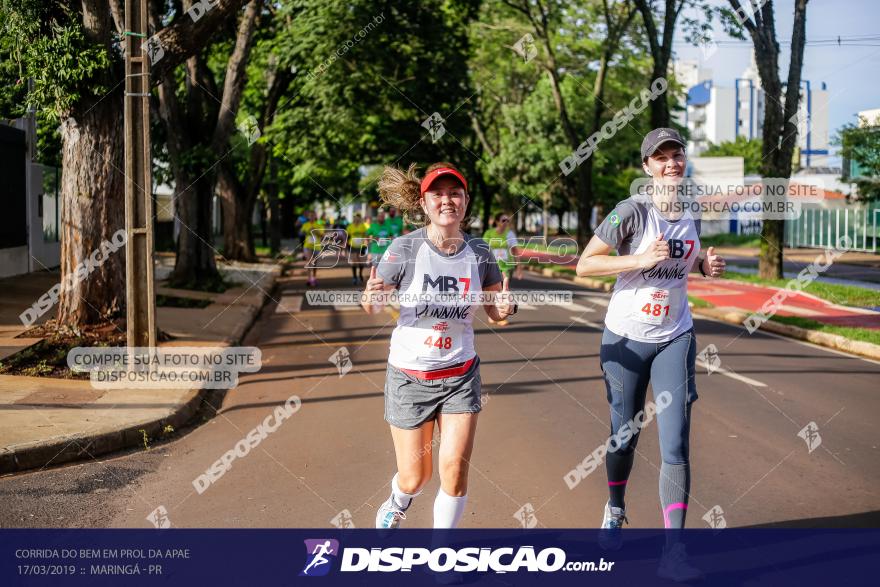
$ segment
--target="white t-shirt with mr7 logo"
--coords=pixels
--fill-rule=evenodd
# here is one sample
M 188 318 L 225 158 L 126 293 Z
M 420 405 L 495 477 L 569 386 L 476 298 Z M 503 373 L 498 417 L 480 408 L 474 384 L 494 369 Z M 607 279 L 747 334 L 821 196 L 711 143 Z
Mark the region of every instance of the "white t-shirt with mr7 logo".
M 500 271 L 486 241 L 465 234 L 462 244 L 454 255 L 442 254 L 427 237 L 425 228 L 397 238 L 393 241 L 379 263 L 376 274 L 386 282 L 395 284 L 400 292 L 400 312 L 397 325 L 391 337 L 389 364 L 399 368 L 427 371 L 445 368 L 475 357 L 473 325 L 474 313 L 480 305 L 477 301 L 484 287 L 493 285 L 503 281 Z
M 651 268 L 620 272 L 615 283 L 605 320 L 606 327 L 617 335 L 643 342 L 666 342 L 692 328 L 693 324 L 687 298 L 687 277 L 700 254 L 699 223 L 687 211 L 680 219 L 672 221 L 663 217 L 653 205 L 630 198 L 619 203 L 596 230 L 596 235 L 621 255 L 642 254 L 662 234 L 669 245 L 670 257 Z

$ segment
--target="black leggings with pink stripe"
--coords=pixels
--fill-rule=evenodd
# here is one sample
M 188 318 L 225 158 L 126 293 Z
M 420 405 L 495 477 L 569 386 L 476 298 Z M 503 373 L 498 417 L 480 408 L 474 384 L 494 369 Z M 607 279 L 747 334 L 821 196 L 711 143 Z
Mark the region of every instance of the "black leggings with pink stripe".
M 611 433 L 606 460 L 611 507 L 625 508 L 624 496 L 627 482 L 630 474 L 641 429 L 657 420 L 662 461 L 659 488 L 661 509 L 665 528 L 684 528 L 690 482 L 689 459 L 689 435 L 691 407 L 697 396 L 695 381 L 696 343 L 693 328 L 669 341 L 658 343 L 639 342 L 613 333 L 606 328 L 602 339 L 600 357 L 610 409 Z M 646 406 L 647 387 L 651 383 L 654 401 Z

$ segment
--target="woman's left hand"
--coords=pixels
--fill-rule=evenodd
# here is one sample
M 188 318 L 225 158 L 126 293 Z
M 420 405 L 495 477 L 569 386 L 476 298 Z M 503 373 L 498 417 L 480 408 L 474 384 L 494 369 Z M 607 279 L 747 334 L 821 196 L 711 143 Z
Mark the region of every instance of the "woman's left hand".
M 707 251 L 707 255 L 703 262 L 703 270 L 706 275 L 713 278 L 721 276 L 725 272 L 726 262 L 722 257 L 714 252 L 714 247 L 709 247 Z

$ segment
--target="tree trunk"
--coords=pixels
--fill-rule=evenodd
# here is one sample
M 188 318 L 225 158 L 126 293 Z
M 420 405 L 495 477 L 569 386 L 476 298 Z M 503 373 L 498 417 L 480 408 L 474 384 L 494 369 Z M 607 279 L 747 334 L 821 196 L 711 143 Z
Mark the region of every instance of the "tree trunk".
M 175 174 L 176 186 L 190 186 L 184 192 L 176 194 L 175 199 L 176 214 L 182 225 L 178 239 L 175 267 L 169 281 L 171 285 L 194 287 L 208 284 L 218 279 L 219 275 L 214 256 L 215 250 L 212 244 L 213 235 L 211 230 L 213 189 L 209 178 L 204 176 L 194 181 L 188 174 Z
M 799 109 L 801 77 L 805 42 L 805 25 L 807 0 L 796 0 L 795 5 L 790 57 L 784 106 L 782 102 L 782 83 L 779 77 L 778 59 L 780 51 L 776 36 L 773 1 L 769 0 L 749 17 L 743 20 L 743 25 L 750 35 L 754 46 L 755 59 L 765 96 L 765 105 L 762 137 L 763 143 L 761 173 L 764 178 L 790 178 L 792 157 L 797 141 L 797 126 L 793 120 Z M 765 219 L 762 224 L 762 238 L 759 262 L 759 277 L 767 279 L 778 279 L 783 277 L 784 220 Z M 746 14 L 738 0 L 729 0 L 730 5 L 737 13 Z
M 268 202 L 269 226 L 269 243 L 271 255 L 274 257 L 280 253 L 281 247 L 281 210 L 277 187 L 271 185 L 267 193 Z
M 491 216 L 492 194 L 483 178 L 482 174 L 477 174 L 477 185 L 483 200 L 482 221 L 483 231 L 489 228 L 491 221 Z
M 280 252 L 281 248 L 281 208 L 278 196 L 277 167 L 276 161 L 273 157 L 269 162 L 269 181 L 266 187 L 267 212 L 269 217 L 269 230 L 270 252 L 273 257 L 277 256 Z
M 118 90 L 83 113 L 67 119 L 62 126 L 62 168 L 61 189 L 62 199 L 60 236 L 61 248 L 61 286 L 57 318 L 60 323 L 78 330 L 83 326 L 122 312 L 125 305 L 125 253 L 120 249 L 108 254 L 84 279 L 76 279 L 77 266 L 101 248 L 102 241 L 111 241 L 113 233 L 125 228 L 122 123 L 121 94 Z M 106 256 L 99 252 L 97 259 Z
M 670 127 L 671 121 L 668 103 L 665 93 L 650 101 L 650 112 L 651 128 Z M 652 73 L 651 83 L 659 78 L 665 78 L 668 70 L 668 58 L 660 63 L 655 63 Z
M 652 89 L 653 82 L 659 78 L 666 78 L 672 52 L 672 48 L 675 25 L 680 11 L 686 3 L 681 0 L 664 0 L 665 7 L 663 16 L 664 24 L 662 34 L 658 29 L 654 17 L 653 3 L 649 0 L 633 0 L 636 6 L 642 15 L 653 63 L 651 79 L 648 84 L 648 88 Z M 650 116 L 652 128 L 670 127 L 670 114 L 666 95 L 665 94 L 650 102 Z
M 254 202 L 248 202 L 248 196 L 244 193 L 244 188 L 233 175 L 234 171 L 222 165 L 218 175 L 217 193 L 222 207 L 223 243 L 223 254 L 225 258 L 251 262 L 255 260 L 251 231 L 250 219 L 252 215 Z

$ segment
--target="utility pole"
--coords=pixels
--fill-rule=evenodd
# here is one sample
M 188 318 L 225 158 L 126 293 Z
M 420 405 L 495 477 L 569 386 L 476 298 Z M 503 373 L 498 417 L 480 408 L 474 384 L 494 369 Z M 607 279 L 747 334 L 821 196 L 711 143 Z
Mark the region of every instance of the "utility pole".
M 153 207 L 152 203 L 151 146 L 149 130 L 150 64 L 145 48 L 148 26 L 148 0 L 125 0 L 125 93 L 124 97 L 125 217 L 127 238 L 126 261 L 127 346 L 132 347 L 155 347 L 156 339 L 153 253 Z

